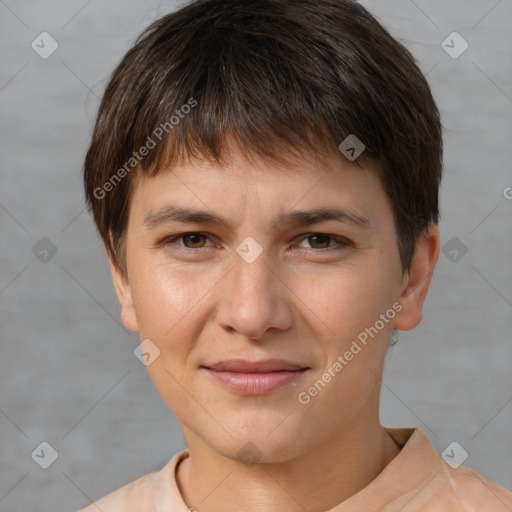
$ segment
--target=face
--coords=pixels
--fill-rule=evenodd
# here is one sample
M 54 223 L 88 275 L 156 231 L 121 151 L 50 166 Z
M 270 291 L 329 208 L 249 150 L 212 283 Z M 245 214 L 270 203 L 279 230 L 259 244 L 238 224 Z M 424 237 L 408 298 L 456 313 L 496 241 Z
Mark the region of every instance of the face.
M 228 165 L 221 167 L 197 160 L 149 178 L 137 177 L 131 201 L 126 242 L 127 280 L 113 268 L 114 280 L 121 305 L 123 321 L 128 328 L 139 331 L 152 360 L 148 370 L 159 393 L 178 418 L 185 432 L 193 433 L 217 452 L 234 459 L 247 441 L 258 447 L 262 462 L 289 461 L 341 432 L 353 431 L 376 414 L 383 362 L 392 328 L 412 329 L 421 319 L 421 308 L 438 250 L 437 231 L 418 245 L 418 254 L 409 273 L 402 273 L 391 206 L 371 166 L 362 170 L 334 155 L 318 160 L 305 156 L 283 165 L 247 160 L 241 151 L 233 149 Z M 259 363 L 280 359 L 274 366 L 228 366 L 234 360 Z M 221 362 L 229 363 L 225 368 L 211 368 Z

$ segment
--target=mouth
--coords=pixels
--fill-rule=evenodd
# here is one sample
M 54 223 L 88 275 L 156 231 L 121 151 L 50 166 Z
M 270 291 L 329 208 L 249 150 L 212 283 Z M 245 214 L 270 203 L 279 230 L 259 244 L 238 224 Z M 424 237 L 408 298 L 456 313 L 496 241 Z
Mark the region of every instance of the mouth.
M 262 361 L 254 362 L 239 360 L 224 361 L 199 367 L 203 370 L 217 383 L 229 390 L 238 394 L 247 395 L 257 395 L 268 394 L 294 382 L 301 378 L 310 368 L 306 366 L 283 360 L 274 359 Z

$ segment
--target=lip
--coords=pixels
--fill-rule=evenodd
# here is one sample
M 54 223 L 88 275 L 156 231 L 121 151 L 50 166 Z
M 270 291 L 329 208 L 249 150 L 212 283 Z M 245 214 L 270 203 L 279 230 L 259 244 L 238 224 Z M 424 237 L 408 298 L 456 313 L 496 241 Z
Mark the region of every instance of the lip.
M 216 371 L 207 368 L 203 368 L 214 380 L 230 390 L 239 394 L 248 395 L 257 395 L 268 394 L 299 379 L 308 369 L 305 368 L 293 371 L 279 371 L 263 373 L 244 373 L 238 372 Z
M 239 394 L 248 395 L 259 395 L 271 393 L 301 378 L 304 373 L 311 368 L 302 365 L 279 359 L 270 359 L 268 360 L 253 362 L 242 360 L 237 360 L 223 361 L 206 366 L 200 366 L 218 383 L 219 383 L 229 390 Z
M 231 359 L 233 360 L 222 361 L 215 363 L 203 365 L 205 368 L 216 371 L 227 372 L 250 373 L 265 373 L 281 371 L 294 371 L 308 368 L 307 366 L 280 359 L 270 359 L 253 362 L 241 359 Z

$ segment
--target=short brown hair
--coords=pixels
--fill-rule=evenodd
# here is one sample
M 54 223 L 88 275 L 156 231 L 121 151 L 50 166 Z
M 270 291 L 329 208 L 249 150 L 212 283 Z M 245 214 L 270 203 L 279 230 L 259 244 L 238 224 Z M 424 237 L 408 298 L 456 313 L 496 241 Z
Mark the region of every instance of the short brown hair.
M 284 149 L 317 152 L 335 149 L 351 133 L 364 143 L 365 151 L 359 160 L 370 159 L 377 163 L 380 180 L 393 208 L 401 263 L 404 271 L 410 267 L 418 239 L 431 222 L 438 223 L 438 197 L 442 168 L 442 131 L 439 113 L 427 82 L 409 51 L 391 36 L 367 10 L 353 0 L 197 0 L 156 21 L 142 33 L 114 71 L 104 93 L 84 165 L 86 200 L 107 250 L 118 267 L 125 273 L 125 257 L 123 249 L 133 179 L 138 172 L 155 174 L 163 168 L 170 168 L 182 158 L 204 157 L 220 162 L 227 137 L 232 137 L 248 154 L 278 160 Z

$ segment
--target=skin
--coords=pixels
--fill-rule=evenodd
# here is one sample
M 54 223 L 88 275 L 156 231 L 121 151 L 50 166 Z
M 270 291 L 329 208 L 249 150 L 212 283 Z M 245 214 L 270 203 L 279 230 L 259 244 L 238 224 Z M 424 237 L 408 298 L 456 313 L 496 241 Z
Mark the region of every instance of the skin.
M 281 165 L 247 158 L 243 151 L 233 146 L 225 165 L 217 166 L 205 161 L 190 161 L 150 178 L 137 176 L 131 201 L 126 240 L 126 276 L 110 262 L 124 324 L 158 346 L 161 355 L 147 368 L 157 389 L 180 422 L 190 455 L 177 469 L 178 486 L 187 505 L 201 512 L 269 511 L 320 512 L 332 508 L 368 485 L 400 451 L 379 420 L 380 381 L 391 329 L 408 330 L 417 326 L 439 252 L 439 229 L 433 224 L 420 240 L 410 272 L 402 272 L 391 206 L 370 163 L 365 163 L 362 171 L 336 153 L 318 160 L 307 154 Z M 297 381 L 266 395 L 246 396 L 233 393 L 212 380 L 200 365 L 235 358 L 254 360 L 282 358 L 310 368 Z M 296 397 L 319 379 L 365 328 L 372 326 L 397 300 L 403 308 L 306 406 Z M 280 225 L 277 221 L 290 210 L 305 210 L 327 206 L 348 209 L 369 220 L 366 226 L 330 220 L 311 225 Z M 208 223 L 161 222 L 149 228 L 143 219 L 167 205 L 201 209 L 226 217 L 231 227 Z M 264 251 L 252 264 L 241 258 L 235 249 L 251 235 Z M 261 459 L 250 466 L 241 461 L 238 452 L 249 442 L 256 446 Z M 190 232 L 203 233 L 207 237 L 173 238 Z M 340 236 L 350 241 L 340 246 Z M 312 239 L 311 234 L 331 235 Z

